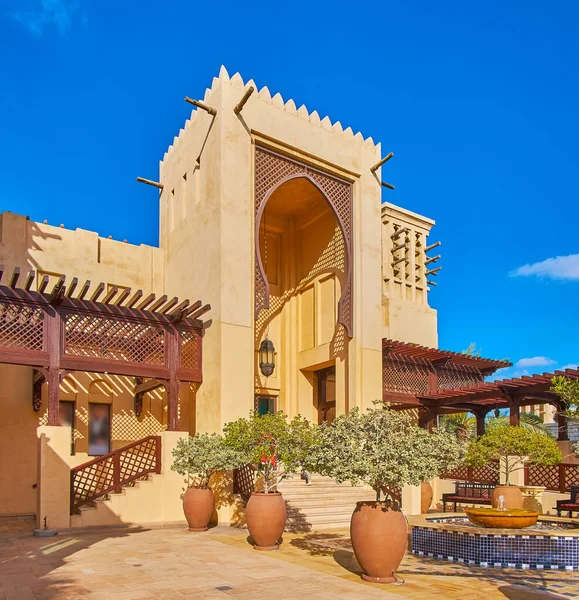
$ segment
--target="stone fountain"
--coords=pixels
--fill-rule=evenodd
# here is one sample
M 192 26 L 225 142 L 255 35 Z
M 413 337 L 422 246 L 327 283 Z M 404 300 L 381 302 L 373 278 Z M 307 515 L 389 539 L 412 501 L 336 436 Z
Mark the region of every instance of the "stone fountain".
M 508 529 L 519 529 L 535 525 L 539 516 L 539 512 L 532 511 L 521 509 L 506 509 L 504 505 L 504 498 L 501 494 L 499 497 L 499 504 L 498 508 L 470 508 L 465 510 L 466 515 L 471 523 L 482 527 Z

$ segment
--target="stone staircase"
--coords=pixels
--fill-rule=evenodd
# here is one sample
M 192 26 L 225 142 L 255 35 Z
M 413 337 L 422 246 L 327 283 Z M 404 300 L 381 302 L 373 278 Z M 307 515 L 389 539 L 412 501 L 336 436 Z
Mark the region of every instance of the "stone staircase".
M 153 523 L 157 521 L 162 510 L 161 504 L 163 495 L 163 489 L 162 475 L 151 474 L 134 482 L 129 486 L 124 487 L 120 493 L 111 493 L 101 499 L 94 500 L 91 504 L 79 507 L 78 512 L 70 516 L 70 528 L 76 528 L 99 527 L 126 524 L 134 524 Z
M 367 500 L 375 500 L 375 493 L 373 489 L 367 486 L 354 487 L 349 484 L 339 484 L 332 479 L 318 475 L 312 475 L 312 486 L 308 486 L 298 476 L 283 481 L 278 486 L 278 490 L 283 494 L 287 508 L 287 516 L 286 531 L 309 531 L 314 529 L 345 528 L 349 527 L 352 514 L 358 501 Z

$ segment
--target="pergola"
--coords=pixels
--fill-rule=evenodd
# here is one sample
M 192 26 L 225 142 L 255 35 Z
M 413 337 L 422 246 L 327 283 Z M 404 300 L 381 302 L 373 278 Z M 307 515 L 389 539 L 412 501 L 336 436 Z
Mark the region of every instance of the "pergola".
M 202 321 L 200 317 L 210 310 L 210 305 L 164 296 L 157 298 L 152 293 L 145 297 L 141 289 L 133 293 L 130 289 L 100 283 L 91 289 L 91 282 L 87 279 L 81 286 L 75 276 L 67 286 L 65 275 L 59 278 L 51 290 L 47 290 L 49 279 L 45 274 L 37 283 L 37 290 L 32 289 L 37 274 L 32 269 L 21 279 L 20 269 L 16 267 L 3 283 L 4 268 L 0 265 L 0 363 L 30 366 L 35 369 L 33 404 L 34 410 L 40 410 L 40 387 L 44 381 L 48 382 L 48 425 L 60 425 L 59 408 L 59 385 L 67 374 L 75 370 L 135 377 L 135 412 L 139 415 L 143 394 L 163 385 L 167 393 L 169 430 L 178 430 L 178 397 L 180 382 L 202 382 L 202 336 L 212 321 Z
M 431 429 L 436 425 L 438 415 L 461 412 L 470 412 L 475 415 L 477 424 L 477 435 L 483 435 L 486 415 L 493 409 L 509 409 L 511 425 L 519 425 L 521 407 L 549 404 L 557 408 L 558 440 L 568 440 L 567 419 L 562 413 L 567 407 L 558 395 L 551 391 L 551 382 L 554 376 L 563 376 L 570 379 L 579 379 L 579 370 L 571 369 L 489 382 L 484 380 L 485 376 L 491 375 L 499 368 L 511 366 L 510 362 L 487 359 L 462 353 L 449 352 L 390 340 L 383 340 L 383 400 L 398 409 L 419 409 L 419 418 L 421 426 Z M 398 366 L 398 374 L 394 370 L 393 365 Z

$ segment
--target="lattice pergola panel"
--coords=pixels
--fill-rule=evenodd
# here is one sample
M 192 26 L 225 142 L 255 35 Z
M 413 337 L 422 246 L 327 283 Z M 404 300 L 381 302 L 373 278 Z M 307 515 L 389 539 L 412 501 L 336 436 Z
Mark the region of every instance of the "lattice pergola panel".
M 527 485 L 536 486 L 542 486 L 549 490 L 560 490 L 560 473 L 559 466 L 546 466 L 532 465 L 528 467 L 527 481 Z
M 499 483 L 499 467 L 498 463 L 490 463 L 492 464 L 485 465 L 481 467 L 477 467 L 472 469 L 472 481 L 476 482 L 485 483 Z
M 484 382 L 484 377 L 478 369 L 459 365 L 454 365 L 451 367 L 444 367 L 437 369 L 438 379 L 438 389 L 451 389 L 459 387 L 464 387 Z
M 411 394 L 426 394 L 428 391 L 428 383 L 429 371 L 427 367 L 418 363 L 405 362 L 383 358 L 383 390 L 393 392 Z
M 0 301 L 0 346 L 19 348 L 30 350 L 43 351 L 43 330 L 44 314 L 42 310 L 33 306 L 12 304 Z
M 200 368 L 198 346 L 199 335 L 194 331 L 185 331 L 181 333 L 181 367 L 185 369 L 196 371 Z
M 121 360 L 136 363 L 146 363 L 160 365 L 164 364 L 164 330 L 160 327 L 138 322 L 75 313 L 66 315 L 65 320 L 65 354 L 95 358 Z
M 260 147 L 256 147 L 255 156 L 255 220 L 256 224 L 255 263 L 255 318 L 257 319 L 261 311 L 269 307 L 269 289 L 264 271 L 259 258 L 259 246 L 257 242 L 259 234 L 259 222 L 269 196 L 278 185 L 289 178 L 301 175 L 310 179 L 320 188 L 336 214 L 344 240 L 346 251 L 346 280 L 338 306 L 339 310 L 338 320 L 345 327 L 348 337 L 352 337 L 352 322 L 353 318 L 352 291 L 352 184 L 306 165 Z
M 571 486 L 579 486 L 579 465 L 564 465 L 564 485 L 566 490 L 570 490 Z
M 233 470 L 233 492 L 240 495 L 242 499 L 246 502 L 248 501 L 255 489 L 255 470 L 251 465 L 247 464 Z

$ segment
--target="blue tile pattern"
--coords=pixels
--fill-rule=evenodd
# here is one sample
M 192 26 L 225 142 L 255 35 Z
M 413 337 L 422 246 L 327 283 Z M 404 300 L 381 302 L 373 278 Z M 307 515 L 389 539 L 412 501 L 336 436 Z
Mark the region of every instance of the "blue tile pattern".
M 441 528 L 412 526 L 412 552 L 417 555 L 430 557 L 468 564 L 488 567 L 505 567 L 525 569 L 543 569 L 573 571 L 579 571 L 579 537 L 570 537 L 558 536 L 556 531 L 548 535 L 541 535 L 476 533 L 457 531 Z M 458 525 L 458 519 L 453 522 Z

